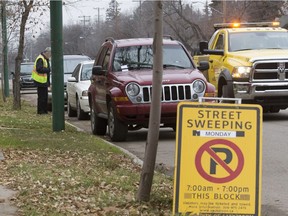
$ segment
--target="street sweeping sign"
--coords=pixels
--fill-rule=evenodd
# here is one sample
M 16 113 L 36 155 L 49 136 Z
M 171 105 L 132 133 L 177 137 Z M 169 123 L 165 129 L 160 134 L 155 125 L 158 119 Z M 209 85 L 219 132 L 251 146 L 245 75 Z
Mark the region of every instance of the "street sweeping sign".
M 232 216 L 236 215 L 255 216 L 260 216 L 261 196 L 261 175 L 262 153 L 262 107 L 257 105 L 210 103 L 183 102 L 178 104 L 177 121 L 174 187 L 173 214 L 177 215 L 181 214 L 211 216 Z

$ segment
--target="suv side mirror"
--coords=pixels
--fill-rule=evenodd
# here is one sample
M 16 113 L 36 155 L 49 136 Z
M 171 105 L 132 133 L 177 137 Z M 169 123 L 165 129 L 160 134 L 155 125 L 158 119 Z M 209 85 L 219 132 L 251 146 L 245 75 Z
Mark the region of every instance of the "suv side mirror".
M 104 70 L 103 70 L 102 66 L 96 65 L 98 66 L 94 66 L 92 69 L 92 75 L 105 75 L 106 71 Z

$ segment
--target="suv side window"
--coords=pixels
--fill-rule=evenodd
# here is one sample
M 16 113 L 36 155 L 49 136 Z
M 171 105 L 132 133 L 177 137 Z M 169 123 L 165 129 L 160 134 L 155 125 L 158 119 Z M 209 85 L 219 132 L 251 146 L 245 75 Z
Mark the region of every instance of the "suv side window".
M 96 64 L 99 65 L 101 65 L 103 69 L 103 70 L 107 70 L 108 68 L 110 57 L 111 51 L 108 47 L 104 47 L 101 51 L 100 56 L 102 57 L 100 58 L 99 58 Z
M 108 70 L 109 63 L 111 52 L 111 51 L 112 50 L 108 49 L 105 55 L 102 66 L 103 68 L 103 70 Z
M 216 50 L 224 50 L 224 35 L 222 34 L 220 34 L 217 40 L 215 47 Z

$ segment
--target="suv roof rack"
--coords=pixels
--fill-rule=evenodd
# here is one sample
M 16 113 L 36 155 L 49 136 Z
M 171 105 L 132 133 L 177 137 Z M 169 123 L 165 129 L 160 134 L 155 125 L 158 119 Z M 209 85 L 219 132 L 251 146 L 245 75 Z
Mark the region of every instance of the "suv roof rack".
M 166 39 L 174 40 L 174 38 L 170 35 L 163 35 L 163 38 L 168 38 Z
M 105 40 L 105 42 L 110 41 L 113 43 L 115 42 L 115 41 L 113 37 L 107 37 Z

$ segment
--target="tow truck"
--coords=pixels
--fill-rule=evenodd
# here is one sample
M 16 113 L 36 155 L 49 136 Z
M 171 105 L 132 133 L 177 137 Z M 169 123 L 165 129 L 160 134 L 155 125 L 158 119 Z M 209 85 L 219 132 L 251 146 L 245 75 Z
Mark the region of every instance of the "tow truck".
M 264 112 L 277 112 L 288 107 L 288 30 L 283 28 L 279 27 L 279 22 L 261 22 L 259 23 L 223 23 L 214 25 L 215 31 L 209 42 L 205 41 L 199 43 L 200 54 L 193 57 L 195 63 L 198 66 L 209 64 L 209 69 L 203 72 L 208 81 L 216 86 L 217 96 L 224 98 L 241 98 L 242 103 L 253 103 L 262 105 Z

